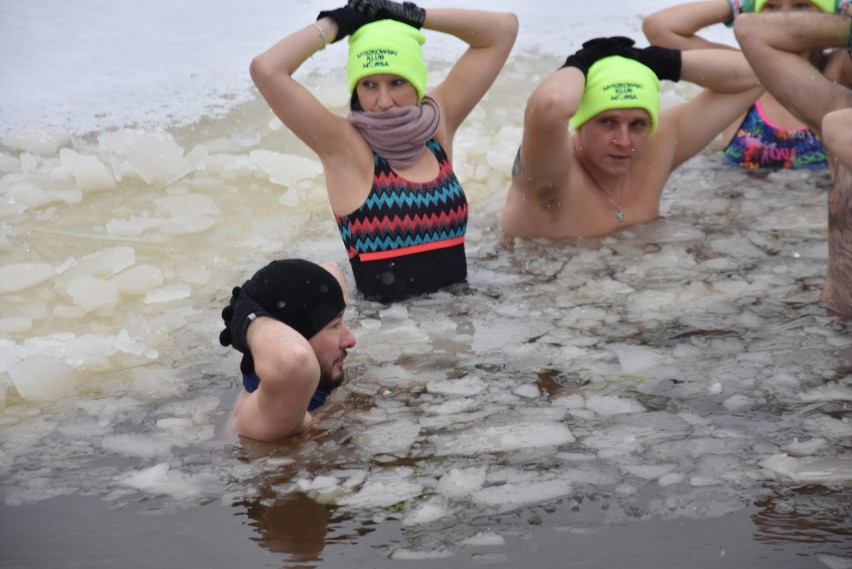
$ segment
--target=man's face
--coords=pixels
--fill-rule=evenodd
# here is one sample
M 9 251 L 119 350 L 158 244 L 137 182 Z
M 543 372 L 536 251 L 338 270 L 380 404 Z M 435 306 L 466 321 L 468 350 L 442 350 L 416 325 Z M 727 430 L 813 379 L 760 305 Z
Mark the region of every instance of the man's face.
M 581 127 L 579 133 L 581 145 L 585 153 L 596 166 L 609 174 L 618 175 L 627 173 L 642 153 L 651 131 L 651 124 L 649 114 L 644 109 L 615 109 L 597 114 Z
M 354 346 L 356 342 L 354 336 L 343 321 L 343 313 L 341 313 L 321 330 L 314 335 L 309 341 L 315 353 L 321 369 L 319 388 L 326 391 L 336 388 L 343 382 L 344 378 L 343 366 L 348 350 Z

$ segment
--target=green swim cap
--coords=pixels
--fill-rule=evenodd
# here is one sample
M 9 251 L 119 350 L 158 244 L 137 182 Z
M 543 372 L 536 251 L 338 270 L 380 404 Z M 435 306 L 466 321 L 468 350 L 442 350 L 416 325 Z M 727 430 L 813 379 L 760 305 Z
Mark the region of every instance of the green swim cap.
M 413 85 L 417 92 L 418 100 L 424 97 L 427 73 L 421 46 L 425 41 L 425 36 L 414 27 L 392 20 L 385 19 L 368 24 L 358 29 L 349 39 L 349 55 L 347 63 L 347 73 L 349 92 L 353 94 L 359 80 L 371 75 L 382 74 L 393 74 L 403 78 Z
M 646 111 L 650 116 L 652 133 L 656 130 L 660 103 L 659 91 L 660 83 L 656 75 L 651 69 L 635 60 L 618 56 L 609 56 L 594 63 L 588 70 L 583 97 L 577 111 L 571 119 L 570 124 L 575 131 L 596 115 L 602 112 L 614 109 L 638 108 Z
M 824 12 L 831 13 L 835 13 L 835 0 L 809 0 L 811 4 L 813 4 L 817 7 Z M 768 1 L 769 0 L 756 0 L 755 7 L 755 11 L 758 12 L 762 11 Z

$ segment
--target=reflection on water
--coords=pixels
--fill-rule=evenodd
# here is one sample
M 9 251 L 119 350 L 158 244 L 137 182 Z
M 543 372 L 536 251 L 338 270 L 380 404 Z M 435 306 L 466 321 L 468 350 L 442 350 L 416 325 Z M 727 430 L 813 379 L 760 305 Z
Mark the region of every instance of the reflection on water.
M 282 497 L 273 494 L 264 499 L 235 505 L 245 507 L 246 515 L 254 521 L 253 525 L 259 537 L 258 541 L 261 546 L 273 552 L 287 554 L 293 563 L 316 562 L 325 546 L 328 523 L 328 514 L 327 507 L 314 501 L 302 494 L 293 494 Z
M 508 556 L 506 543 L 532 528 L 575 532 L 679 519 L 712 520 L 758 506 L 753 541 L 824 544 L 805 553 L 852 555 L 849 543 L 850 417 L 852 349 L 846 322 L 827 313 L 819 299 L 827 252 L 825 240 L 827 172 L 787 172 L 756 179 L 728 169 L 710 150 L 684 165 L 671 179 L 663 203 L 664 219 L 611 237 L 558 243 L 502 239 L 498 224 L 531 70 L 546 71 L 547 61 L 509 68 L 458 137 L 456 163 L 472 209 L 468 238 L 469 282 L 454 289 L 388 307 L 356 297 L 347 316 L 358 340 L 347 385 L 334 395 L 311 430 L 280 446 L 241 445 L 225 427 L 237 388 L 237 355 L 218 347 L 219 311 L 233 286 L 273 257 L 300 256 L 346 262 L 324 193 L 318 164 L 271 116 L 261 100 L 242 106 L 225 118 L 174 132 L 115 131 L 76 139 L 50 134 L 8 136 L 0 149 L 0 300 L 0 401 L 0 489 L 7 505 L 26 505 L 69 494 L 96 495 L 117 508 L 167 496 L 159 511 L 221 501 L 247 516 L 262 547 L 309 566 L 331 548 L 363 542 L 390 558 L 441 558 L 480 545 Z M 322 97 L 343 107 L 332 75 L 308 79 Z
M 842 502 L 837 501 L 836 494 L 822 486 L 803 486 L 792 488 L 782 488 L 755 503 L 760 509 L 752 518 L 755 525 L 755 539 L 764 543 L 777 544 L 795 542 L 848 545 L 850 539 L 848 521 L 852 515 L 852 502 L 848 499 Z M 848 497 L 851 493 L 847 491 L 843 493 Z

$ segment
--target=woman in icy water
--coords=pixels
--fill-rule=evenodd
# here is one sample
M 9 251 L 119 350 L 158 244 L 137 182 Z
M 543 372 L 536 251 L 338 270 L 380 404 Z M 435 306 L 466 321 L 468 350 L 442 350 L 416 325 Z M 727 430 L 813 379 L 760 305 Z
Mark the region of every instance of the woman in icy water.
M 410 2 L 400 3 L 383 0 L 350 0 L 348 6 L 320 13 L 317 21 L 287 36 L 251 62 L 251 76 L 267 103 L 284 124 L 319 156 L 323 166 L 330 204 L 348 254 L 358 290 L 367 297 L 389 302 L 440 289 L 466 280 L 467 266 L 464 244 L 468 215 L 467 200 L 452 167 L 453 141 L 457 129 L 492 85 L 508 57 L 517 35 L 518 23 L 515 14 L 463 9 L 423 9 Z M 350 35 L 347 75 L 351 111 L 345 118 L 329 110 L 291 75 L 313 54 Z M 451 34 L 469 45 L 440 84 L 426 92 L 427 71 L 421 47 L 425 40 L 420 27 Z
M 767 91 L 758 98 L 747 112 L 741 115 L 723 131 L 722 138 L 724 145 L 723 156 L 727 163 L 750 172 L 768 172 L 783 169 L 811 169 L 828 167 L 827 154 L 820 139 L 815 132 Z M 710 42 L 697 34 L 701 30 L 720 23 L 731 27 L 738 14 L 790 12 L 802 14 L 818 12 L 835 13 L 836 0 L 700 0 L 676 5 L 647 16 L 643 21 L 643 30 L 650 43 L 666 47 L 684 50 L 714 48 L 730 48 L 725 44 Z M 803 55 L 823 74 L 833 80 L 845 83 L 851 80 L 852 66 L 844 50 L 836 49 L 828 51 L 817 49 Z

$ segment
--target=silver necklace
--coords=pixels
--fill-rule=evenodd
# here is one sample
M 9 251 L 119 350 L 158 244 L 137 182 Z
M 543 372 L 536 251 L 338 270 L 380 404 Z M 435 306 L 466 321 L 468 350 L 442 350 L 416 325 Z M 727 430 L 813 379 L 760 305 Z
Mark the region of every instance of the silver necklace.
M 625 216 L 623 211 L 621 207 L 609 194 L 594 178 L 592 178 L 595 184 L 604 194 L 611 203 L 616 207 L 615 216 L 616 221 L 619 223 L 623 222 Z

